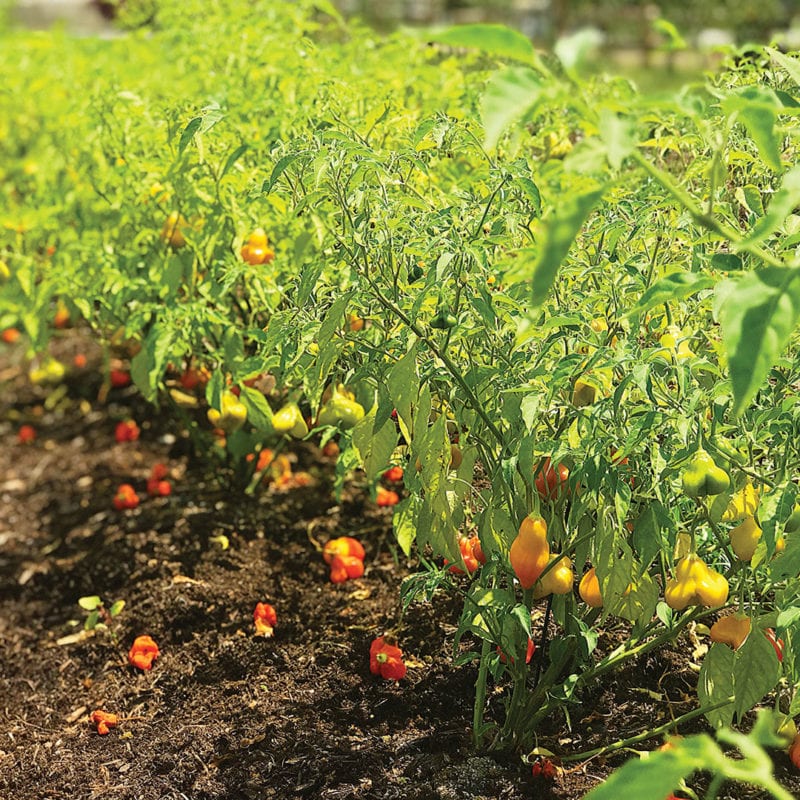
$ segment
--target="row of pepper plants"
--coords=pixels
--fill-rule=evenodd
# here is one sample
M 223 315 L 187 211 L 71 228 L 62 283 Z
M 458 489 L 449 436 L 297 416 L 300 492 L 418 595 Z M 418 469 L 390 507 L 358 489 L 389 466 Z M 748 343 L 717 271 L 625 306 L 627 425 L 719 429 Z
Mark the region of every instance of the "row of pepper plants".
M 768 47 L 670 95 L 644 96 L 627 79 L 581 75 L 585 39 L 577 34 L 544 55 L 513 30 L 490 26 L 384 38 L 340 18 L 327 2 L 162 2 L 153 29 L 105 41 L 48 34 L 2 35 L 0 328 L 19 327 L 28 339 L 32 377 L 57 381 L 64 370 L 46 353 L 55 304 L 84 319 L 111 354 L 128 355 L 133 381 L 146 398 L 177 417 L 235 491 L 254 491 L 252 452 L 311 435 L 339 439 L 336 490 L 358 468 L 375 488 L 389 465 L 404 466 L 404 498 L 393 511 L 397 545 L 422 566 L 402 587 L 402 606 L 456 591 L 464 600 L 453 656 L 477 664 L 473 730 L 476 746 L 529 753 L 543 719 L 568 715 L 586 687 L 703 623 L 713 639 L 698 675 L 698 710 L 715 726 L 729 726 L 770 695 L 776 711 L 768 736 L 787 735 L 800 711 L 800 529 L 796 326 L 800 315 L 798 134 L 800 62 Z M 666 755 L 669 789 L 696 767 L 715 764 L 710 739 Z M 506 683 L 504 716 L 485 716 L 490 683 Z M 753 767 L 740 773 L 785 797 L 766 772 Z M 210 447 L 213 426 L 225 433 L 223 447 Z

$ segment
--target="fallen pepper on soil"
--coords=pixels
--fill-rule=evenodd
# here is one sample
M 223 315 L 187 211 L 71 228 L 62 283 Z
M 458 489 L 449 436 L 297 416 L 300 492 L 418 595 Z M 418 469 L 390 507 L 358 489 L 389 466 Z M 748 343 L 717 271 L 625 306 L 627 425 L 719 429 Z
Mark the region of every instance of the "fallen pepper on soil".
M 96 726 L 97 733 L 100 735 L 107 735 L 112 727 L 117 727 L 119 720 L 118 715 L 97 709 L 91 713 L 90 718 L 91 723 Z
M 370 649 L 370 670 L 372 674 L 379 675 L 384 679 L 398 681 L 405 677 L 407 669 L 403 659 L 402 651 L 397 646 L 387 643 L 383 637 L 379 637 L 372 642 Z
M 132 485 L 128 484 L 121 484 L 118 488 L 113 500 L 114 509 L 121 510 L 136 508 L 139 504 L 139 498 Z
M 24 444 L 31 444 L 36 438 L 36 431 L 34 427 L 26 424 L 21 426 L 18 432 L 17 438 L 19 443 Z
M 118 423 L 115 429 L 115 439 L 117 443 L 131 442 L 139 440 L 140 430 L 137 424 L 134 420 L 126 420 Z
M 258 602 L 255 607 L 254 614 L 254 623 L 256 630 L 256 635 L 267 637 L 271 637 L 277 624 L 277 615 L 273 606 L 267 603 L 262 602 Z
M 153 661 L 159 657 L 160 653 L 158 646 L 154 640 L 148 635 L 142 635 L 135 639 L 128 655 L 129 664 L 137 668 L 146 671 L 152 669 Z

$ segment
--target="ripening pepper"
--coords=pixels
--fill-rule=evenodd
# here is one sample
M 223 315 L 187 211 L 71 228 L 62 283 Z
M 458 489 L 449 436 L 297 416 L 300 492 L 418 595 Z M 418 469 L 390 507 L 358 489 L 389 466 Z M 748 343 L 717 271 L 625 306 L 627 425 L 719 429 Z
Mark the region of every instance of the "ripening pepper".
M 549 559 L 550 562 L 557 561 L 554 567 L 549 570 L 534 586 L 534 599 L 540 599 L 551 594 L 562 595 L 567 594 L 572 591 L 574 580 L 574 570 L 571 560 L 566 556 L 552 554 Z
M 733 495 L 721 517 L 722 522 L 737 522 L 755 514 L 759 503 L 759 493 L 748 478 L 744 486 Z
M 710 630 L 710 637 L 713 642 L 723 643 L 728 645 L 735 650 L 739 648 L 749 634 L 751 629 L 751 621 L 749 617 L 739 613 L 727 615 L 722 617 L 713 624 Z
M 401 501 L 399 495 L 396 491 L 387 489 L 379 485 L 376 490 L 376 504 L 380 507 L 390 507 L 396 505 Z
M 355 426 L 365 415 L 365 408 L 356 401 L 353 393 L 347 390 L 341 384 L 333 390 L 328 398 L 324 399 L 318 413 L 317 425 L 324 425 L 337 426 L 346 430 Z
M 796 769 L 800 770 L 800 733 L 795 735 L 792 743 L 788 749 L 789 758 Z
M 581 598 L 588 605 L 593 608 L 599 608 L 603 606 L 603 600 L 598 578 L 596 574 L 596 568 L 592 567 L 583 576 L 579 584 L 579 594 Z
M 683 610 L 690 605 L 700 605 L 711 608 L 723 605 L 727 600 L 729 589 L 728 582 L 723 575 L 708 567 L 696 553 L 691 553 L 680 559 L 676 567 L 675 578 L 668 581 L 665 590 L 665 599 L 668 606 L 675 610 Z
M 243 426 L 247 418 L 247 408 L 231 391 L 224 391 L 221 397 L 221 409 L 210 408 L 207 413 L 208 420 L 215 428 L 219 428 L 226 433 L 230 433 L 234 432 Z
M 365 550 L 359 541 L 352 537 L 345 536 L 330 540 L 323 546 L 323 557 L 326 563 L 330 565 L 332 563 L 335 556 L 353 556 L 363 561 L 365 557 Z
M 476 542 L 481 555 L 483 555 L 477 536 L 470 537 L 460 536 L 458 542 L 460 551 L 464 565 L 468 574 L 471 574 L 477 570 L 481 563 L 485 563 L 485 556 L 483 562 L 479 561 L 474 546 Z M 449 566 L 449 572 L 462 575 L 464 571 L 459 564 L 455 563 Z M 446 558 L 443 564 L 447 565 L 449 563 Z
M 690 497 L 696 498 L 717 495 L 725 491 L 730 483 L 729 477 L 725 471 L 716 465 L 713 459 L 704 449 L 700 447 L 682 474 L 682 484 L 684 493 Z
M 337 584 L 346 582 L 347 580 L 361 577 L 364 573 L 364 564 L 363 559 L 356 556 L 340 555 L 335 555 L 330 564 L 330 581 Z
M 733 551 L 740 560 L 749 562 L 752 559 L 759 541 L 762 535 L 762 530 L 753 516 L 749 516 L 743 521 L 730 531 L 730 540 Z
M 509 553 L 509 560 L 512 568 L 523 589 L 530 589 L 536 582 L 550 561 L 550 550 L 547 538 L 547 525 L 543 518 L 529 515 L 521 523 L 518 535 L 512 543 Z
M 295 438 L 304 438 L 308 433 L 308 427 L 300 409 L 296 403 L 287 403 L 273 415 L 272 422 L 274 430 L 278 433 L 283 434 L 288 434 Z
M 269 247 L 267 235 L 264 230 L 260 228 L 256 228 L 248 237 L 240 252 L 243 261 L 252 266 L 270 263 L 275 257 L 274 251 Z
M 387 643 L 383 637 L 379 637 L 372 642 L 370 649 L 370 670 L 372 674 L 379 675 L 384 679 L 398 681 L 405 677 L 407 669 L 403 659 L 402 651 L 397 646 Z
M 539 463 L 534 473 L 535 477 L 535 487 L 541 499 L 547 501 L 557 500 L 567 487 L 570 473 L 567 466 L 561 463 L 554 465 L 548 457 Z
M 793 508 L 792 512 L 784 525 L 784 533 L 791 533 L 799 529 L 800 529 L 800 504 L 796 504 Z

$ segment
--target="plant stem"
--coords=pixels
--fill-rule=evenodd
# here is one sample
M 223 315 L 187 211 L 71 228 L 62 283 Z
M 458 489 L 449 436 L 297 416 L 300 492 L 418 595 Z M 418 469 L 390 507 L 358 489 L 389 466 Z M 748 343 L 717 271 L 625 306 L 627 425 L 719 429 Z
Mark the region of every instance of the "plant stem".
M 490 652 L 490 642 L 485 638 L 482 643 L 478 675 L 475 685 L 475 697 L 473 711 L 472 733 L 474 746 L 478 749 L 481 744 L 481 740 L 483 732 L 483 720 L 486 697 L 488 670 L 488 659 Z
M 735 697 L 731 696 L 722 701 L 695 709 L 658 727 L 630 737 L 587 751 L 565 755 L 561 758 L 562 762 L 583 761 L 597 756 L 614 752 L 658 736 L 675 728 L 680 724 L 710 712 L 729 705 L 735 701 Z

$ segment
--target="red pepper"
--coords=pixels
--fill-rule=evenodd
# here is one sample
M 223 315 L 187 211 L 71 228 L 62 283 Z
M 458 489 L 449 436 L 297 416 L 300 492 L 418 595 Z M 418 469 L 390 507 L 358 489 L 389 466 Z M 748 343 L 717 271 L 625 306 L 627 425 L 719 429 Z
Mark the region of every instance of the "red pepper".
M 158 646 L 154 640 L 148 635 L 142 635 L 135 639 L 128 655 L 129 664 L 139 669 L 146 670 L 152 669 L 153 661 L 158 658 L 160 654 Z
M 30 425 L 22 425 L 18 432 L 18 442 L 22 444 L 28 444 L 33 442 L 36 438 L 36 431 L 34 427 Z
M 350 579 L 360 578 L 364 573 L 364 568 L 363 559 L 356 556 L 340 555 L 335 555 L 330 564 L 330 579 L 332 583 L 343 583 Z
M 381 486 L 377 486 L 376 502 L 379 507 L 390 507 L 399 503 L 400 499 L 398 493 L 392 490 L 388 490 Z
M 130 374 L 126 371 L 117 369 L 111 369 L 109 376 L 111 386 L 115 388 L 122 388 L 128 386 L 131 382 Z
M 117 443 L 130 442 L 137 441 L 140 434 L 140 429 L 134 420 L 127 420 L 117 423 L 115 430 L 115 439 Z
M 272 637 L 274 628 L 277 624 L 277 615 L 273 606 L 267 603 L 259 602 L 256 606 L 254 612 L 254 622 L 257 635 L 268 637 Z
M 530 663 L 532 657 L 536 649 L 535 645 L 532 639 L 528 637 L 526 652 L 525 664 Z M 495 649 L 500 656 L 500 660 L 502 663 L 506 663 L 507 657 L 499 645 Z M 514 664 L 514 660 L 512 656 L 510 660 L 512 664 Z
M 392 466 L 383 473 L 383 479 L 390 483 L 398 483 L 403 480 L 404 474 L 402 467 L 398 466 Z
M 398 681 L 405 677 L 407 669 L 403 660 L 402 651 L 396 646 L 387 643 L 383 637 L 379 637 L 372 642 L 370 649 L 370 670 L 372 674 L 379 675 L 384 679 Z
M 139 498 L 134 489 L 130 484 L 121 484 L 118 488 L 113 501 L 114 508 L 118 510 L 131 509 L 136 508 L 139 504 Z

